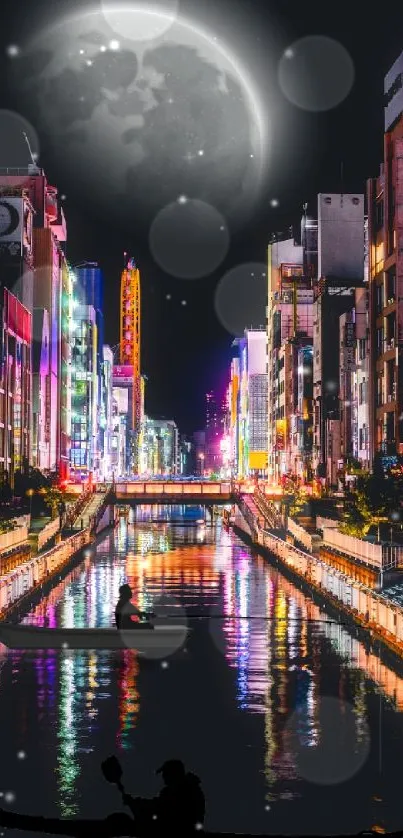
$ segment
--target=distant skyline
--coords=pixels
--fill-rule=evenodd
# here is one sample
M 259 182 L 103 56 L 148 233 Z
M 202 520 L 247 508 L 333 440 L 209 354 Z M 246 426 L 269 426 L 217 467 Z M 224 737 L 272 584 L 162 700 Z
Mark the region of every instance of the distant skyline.
M 226 384 L 233 338 L 220 324 L 214 310 L 214 290 L 220 278 L 229 269 L 243 262 L 266 262 L 267 244 L 272 233 L 300 223 L 303 203 L 307 201 L 311 212 L 316 213 L 316 193 L 326 191 L 364 192 L 366 179 L 378 174 L 383 145 L 383 77 L 403 49 L 403 17 L 400 4 L 390 3 L 387 14 L 375 18 L 352 3 L 339 2 L 336 14 L 330 15 L 328 5 L 315 1 L 301 6 L 294 2 L 268 3 L 263 0 L 220 0 L 214 3 L 206 0 L 202 8 L 192 0 L 180 4 L 187 17 L 209 20 L 209 29 L 222 39 L 248 68 L 264 106 L 271 134 L 267 171 L 260 198 L 244 225 L 235 230 L 229 221 L 230 247 L 225 261 L 208 277 L 190 281 L 172 278 L 155 264 L 149 246 L 147 225 L 140 214 L 122 224 L 117 222 L 116 206 L 112 200 L 109 212 L 78 195 L 66 173 L 62 148 L 56 158 L 34 117 L 23 112 L 11 65 L 20 59 L 7 56 L 6 49 L 12 44 L 24 46 L 34 30 L 70 11 L 76 11 L 81 5 L 73 2 L 33 2 L 28 7 L 20 0 L 13 3 L 5 2 L 1 38 L 1 107 L 26 115 L 38 132 L 41 151 L 39 162 L 50 180 L 66 198 L 64 203 L 68 229 L 67 256 L 72 264 L 86 260 L 98 262 L 105 275 L 105 341 L 114 347 L 119 341 L 119 289 L 124 251 L 133 255 L 140 269 L 142 284 L 142 372 L 147 376 L 146 411 L 151 415 L 174 418 L 181 431 L 190 433 L 204 425 L 206 391 L 222 393 Z M 286 48 L 300 38 L 315 34 L 334 38 L 343 45 L 352 58 L 356 77 L 350 94 L 335 108 L 319 114 L 293 106 L 282 94 L 277 81 L 277 66 Z

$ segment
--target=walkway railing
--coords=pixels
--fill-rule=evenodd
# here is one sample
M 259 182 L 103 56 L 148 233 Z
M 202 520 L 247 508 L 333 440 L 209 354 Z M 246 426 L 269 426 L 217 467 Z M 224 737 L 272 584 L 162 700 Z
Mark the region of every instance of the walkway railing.
M 257 487 L 254 492 L 254 497 L 256 505 L 271 527 L 278 529 L 283 529 L 283 520 L 281 514 L 273 502 L 267 499 L 266 495 L 260 491 Z
M 296 522 L 292 518 L 288 517 L 287 522 L 287 530 L 292 536 L 310 552 L 313 552 L 318 549 L 322 543 L 320 536 L 314 533 L 310 533 L 303 527 Z
M 323 527 L 323 543 L 328 546 L 334 548 L 347 556 L 355 558 L 362 562 L 378 569 L 382 568 L 385 570 L 403 566 L 403 547 L 394 545 L 377 544 L 347 535 L 334 528 Z

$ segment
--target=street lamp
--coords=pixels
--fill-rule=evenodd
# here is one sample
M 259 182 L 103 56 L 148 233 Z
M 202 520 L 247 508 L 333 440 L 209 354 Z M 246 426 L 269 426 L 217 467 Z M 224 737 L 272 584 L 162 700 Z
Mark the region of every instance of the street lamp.
M 30 498 L 30 515 L 32 518 L 32 497 L 34 493 L 34 491 L 33 489 L 29 489 L 26 491 L 26 495 Z
M 205 457 L 204 453 L 202 452 L 200 452 L 198 456 L 200 461 L 200 474 L 202 477 L 203 473 L 203 465 Z

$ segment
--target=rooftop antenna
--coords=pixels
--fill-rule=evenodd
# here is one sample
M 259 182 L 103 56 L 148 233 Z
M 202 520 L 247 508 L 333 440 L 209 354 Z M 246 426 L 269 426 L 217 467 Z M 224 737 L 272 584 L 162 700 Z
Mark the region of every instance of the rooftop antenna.
M 123 259 L 124 265 L 123 263 L 124 270 L 127 266 L 127 253 L 128 252 L 124 251 L 123 255 Z
M 37 162 L 33 153 L 32 150 L 29 139 L 25 131 L 22 132 L 22 133 L 28 148 L 31 160 L 31 162 L 33 166 L 37 166 Z

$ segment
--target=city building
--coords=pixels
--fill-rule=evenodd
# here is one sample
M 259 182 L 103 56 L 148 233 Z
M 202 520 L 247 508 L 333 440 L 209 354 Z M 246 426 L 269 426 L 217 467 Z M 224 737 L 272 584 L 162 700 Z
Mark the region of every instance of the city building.
M 352 404 L 353 395 L 350 374 L 355 368 L 355 349 L 357 336 L 355 311 L 356 289 L 364 287 L 364 196 L 355 194 L 318 194 L 318 281 L 315 287 L 313 345 L 313 388 L 314 414 L 312 467 L 317 478 L 331 487 L 337 487 L 344 460 L 352 454 Z M 340 399 L 343 395 L 342 416 Z M 341 373 L 343 393 L 340 391 Z M 363 336 L 360 325 L 359 337 Z M 342 452 L 342 439 L 345 450 Z
M 133 469 L 135 457 L 133 450 L 134 445 L 133 436 L 133 422 L 134 382 L 133 369 L 132 365 L 118 366 L 114 365 L 113 370 L 113 396 L 118 405 L 118 412 L 120 417 L 120 425 L 124 425 L 126 438 L 124 446 L 125 456 L 125 461 L 122 465 L 122 469 L 120 476 L 133 474 Z
M 141 344 L 141 296 L 140 273 L 134 260 L 130 257 L 127 261 L 121 276 L 120 321 L 120 365 L 128 371 L 131 367 L 131 395 L 129 409 L 129 416 L 127 449 L 130 460 L 128 470 L 132 473 L 138 474 L 140 470 L 140 456 L 139 452 L 142 417 L 141 415 L 142 391 L 140 358 Z
M 0 479 L 2 484 L 7 483 L 12 488 L 14 484 L 14 476 L 16 472 L 25 470 L 30 462 L 31 435 L 32 351 L 32 315 L 9 290 L 3 289 L 1 297 L 0 322 L 1 326 L 0 403 Z
M 98 388 L 97 365 L 97 338 L 96 315 L 94 308 L 90 306 L 75 305 L 73 312 L 74 319 L 71 325 L 71 341 L 72 363 L 71 386 L 71 477 L 78 481 L 91 481 L 99 479 L 100 465 L 98 447 Z
M 224 423 L 224 415 L 221 401 L 219 400 L 214 392 L 211 391 L 206 394 L 206 414 L 205 437 L 205 451 L 204 470 L 208 473 L 219 473 L 222 464 L 221 443 L 223 435 Z
M 205 467 L 204 467 L 206 456 L 206 434 L 205 430 L 200 430 L 195 432 L 193 436 L 194 442 L 194 459 L 195 469 L 194 474 L 197 475 L 204 476 L 205 472 Z
M 185 436 L 180 436 L 179 445 L 178 474 L 184 477 L 193 475 L 195 470 L 194 453 L 194 446 L 191 440 L 190 440 Z
M 144 425 L 144 438 L 143 449 L 140 454 L 140 458 L 142 473 L 149 476 L 156 475 L 167 477 L 175 476 L 179 470 L 178 428 L 174 420 L 154 419 L 145 416 Z
M 99 413 L 100 442 L 101 446 L 101 458 L 99 478 L 102 480 L 107 481 L 111 479 L 113 474 L 112 459 L 113 414 L 113 353 L 112 348 L 104 344 L 102 354 L 101 399 Z
M 46 311 L 50 326 L 50 375 L 46 418 L 44 424 L 35 427 L 46 427 L 49 438 L 48 443 L 41 439 L 42 461 L 46 471 L 57 474 L 62 480 L 68 478 L 70 454 L 70 405 L 69 356 L 70 352 L 68 306 L 70 295 L 70 282 L 64 250 L 67 236 L 65 219 L 56 188 L 49 185 L 42 169 L 33 162 L 25 168 L 0 170 L 0 259 L 3 282 L 33 316 L 34 309 Z M 29 466 L 38 448 L 38 440 L 32 441 Z M 35 353 L 35 364 L 39 364 L 44 355 L 40 351 Z M 34 418 L 31 414 L 29 422 L 30 434 L 33 434 Z M 33 375 L 40 375 L 39 367 L 33 366 Z
M 267 375 L 267 338 L 266 327 L 259 329 L 245 330 L 244 337 L 239 340 L 240 358 L 239 431 L 239 477 L 263 477 L 267 475 L 268 456 L 267 437 L 268 386 Z
M 229 444 L 229 463 L 230 475 L 233 480 L 238 475 L 240 463 L 239 456 L 239 414 L 240 370 L 239 345 L 236 339 L 232 345 L 233 356 L 231 361 L 230 374 L 230 380 L 228 388 L 227 405 L 227 433 Z
M 32 231 L 34 211 L 28 191 L 22 184 L 8 181 L 7 170 L 0 169 L 0 310 L 2 314 L 0 356 L 1 373 L 0 382 L 0 483 L 6 483 L 13 487 L 15 472 L 29 467 L 32 463 L 32 384 L 33 276 L 33 236 Z
M 102 418 L 104 407 L 102 403 L 103 395 L 103 376 L 102 372 L 103 364 L 104 329 L 104 316 L 103 312 L 104 296 L 104 283 L 102 270 L 97 262 L 85 261 L 73 267 L 75 280 L 74 297 L 76 304 L 82 306 L 90 306 L 95 310 L 96 333 L 97 346 L 96 347 L 98 392 L 97 397 L 100 420 L 98 425 L 97 448 L 95 468 L 97 472 L 103 471 L 102 454 L 104 450 L 104 424 Z
M 128 398 L 128 390 L 124 387 L 113 387 L 112 392 L 112 419 L 111 442 L 111 461 L 112 479 L 127 477 L 127 452 L 126 448 L 127 444 Z
M 303 479 L 306 471 L 306 456 L 300 445 L 304 437 L 299 428 L 298 386 L 298 351 L 312 343 L 313 327 L 313 276 L 316 269 L 317 247 L 317 224 L 311 219 L 304 215 L 301 227 L 301 236 L 304 246 L 300 245 L 295 237 L 278 236 L 268 245 L 268 294 L 267 327 L 268 433 L 268 482 L 276 485 L 280 484 L 288 474 Z M 305 436 L 308 429 L 303 425 Z
M 384 89 L 384 151 L 379 176 L 367 182 L 369 257 L 370 343 L 370 447 L 371 461 L 377 455 L 386 458 L 386 462 L 392 463 L 403 451 L 403 255 L 402 241 L 403 231 L 403 107 L 403 52 L 385 76 Z
M 33 318 L 32 363 L 33 370 L 32 403 L 32 465 L 44 473 L 48 472 L 50 461 L 50 328 L 48 311 L 44 309 L 34 309 Z

